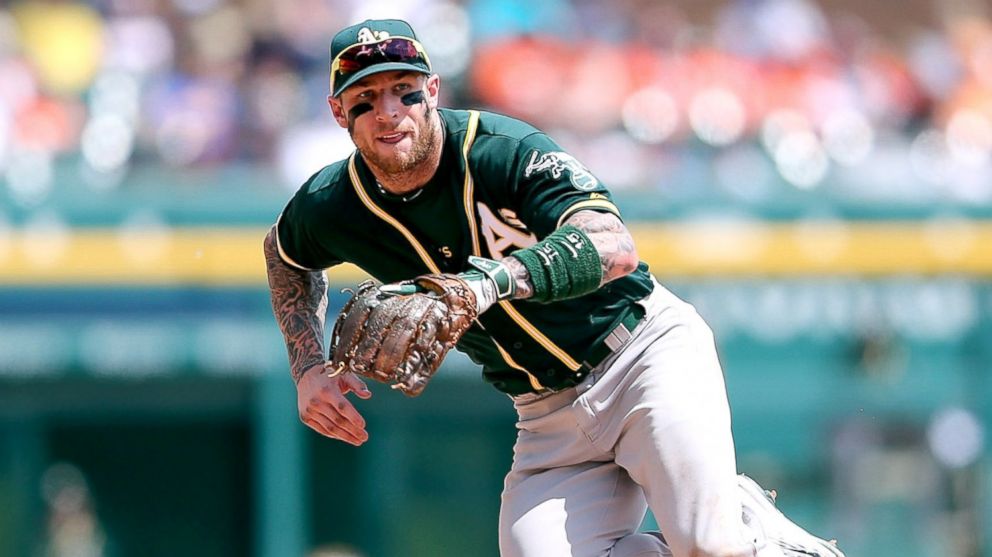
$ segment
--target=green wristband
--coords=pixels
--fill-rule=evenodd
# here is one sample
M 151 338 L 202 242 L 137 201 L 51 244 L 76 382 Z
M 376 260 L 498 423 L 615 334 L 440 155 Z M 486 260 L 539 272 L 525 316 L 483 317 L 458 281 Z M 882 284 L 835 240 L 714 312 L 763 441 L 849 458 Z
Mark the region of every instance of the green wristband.
M 590 239 L 582 230 L 570 225 L 565 225 L 547 236 L 545 239 L 528 248 L 518 250 L 510 254 L 520 260 L 529 273 L 534 290 L 532 299 L 541 302 L 550 302 L 582 296 L 598 289 L 602 280 L 602 266 L 598 252 Z

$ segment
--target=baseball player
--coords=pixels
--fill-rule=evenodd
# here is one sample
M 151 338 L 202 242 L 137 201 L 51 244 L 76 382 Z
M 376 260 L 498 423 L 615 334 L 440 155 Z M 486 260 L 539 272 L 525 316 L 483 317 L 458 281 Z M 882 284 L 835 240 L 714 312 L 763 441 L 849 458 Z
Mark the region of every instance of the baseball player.
M 498 541 L 503 557 L 605 556 L 620 557 L 661 555 L 681 557 L 795 556 L 844 557 L 834 545 L 811 535 L 779 513 L 766 492 L 736 470 L 728 401 L 711 331 L 693 308 L 660 285 L 642 262 L 607 188 L 583 165 L 542 132 L 521 121 L 487 112 L 438 108 L 440 80 L 410 25 L 400 20 L 368 20 L 341 30 L 332 40 L 329 104 L 335 121 L 348 130 L 358 150 L 314 174 L 292 198 L 263 242 L 273 309 L 287 344 L 302 422 L 323 435 L 359 446 L 368 439 L 364 421 L 346 395 L 371 396 L 360 375 L 393 382 L 408 395 L 420 394 L 448 348 L 455 345 L 481 366 L 484 380 L 510 397 L 519 417 L 512 467 L 504 482 Z M 323 342 L 327 268 L 343 262 L 353 263 L 385 285 L 363 286 L 339 317 L 330 360 Z M 662 532 L 637 533 L 648 507 L 654 512 Z

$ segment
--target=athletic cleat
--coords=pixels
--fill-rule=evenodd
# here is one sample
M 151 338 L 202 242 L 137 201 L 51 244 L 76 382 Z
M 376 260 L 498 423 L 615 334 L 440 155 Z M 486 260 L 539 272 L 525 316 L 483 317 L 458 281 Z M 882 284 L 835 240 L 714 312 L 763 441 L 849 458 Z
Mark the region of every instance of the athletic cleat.
M 742 474 L 738 476 L 738 483 L 743 493 L 742 501 L 745 524 L 757 522 L 768 541 L 779 547 L 787 557 L 846 557 L 836 546 L 836 540 L 827 541 L 809 533 L 789 519 L 775 507 L 776 491 L 765 491 L 752 479 Z

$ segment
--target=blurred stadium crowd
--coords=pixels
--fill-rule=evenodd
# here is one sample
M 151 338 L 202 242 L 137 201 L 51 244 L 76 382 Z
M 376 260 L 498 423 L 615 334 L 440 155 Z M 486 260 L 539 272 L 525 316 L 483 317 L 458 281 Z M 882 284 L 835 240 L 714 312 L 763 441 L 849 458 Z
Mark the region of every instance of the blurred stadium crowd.
M 384 0 L 31 0 L 0 7 L 0 176 L 10 198 L 24 209 L 43 203 L 53 180 L 52 164 L 71 159 L 92 188 L 121 188 L 130 169 L 159 162 L 170 168 L 208 168 L 227 163 L 273 163 L 287 189 L 352 149 L 348 136 L 331 121 L 326 106 L 329 38 L 337 28 L 366 17 L 401 17 L 413 22 L 444 81 L 444 105 L 491 108 L 525 118 L 550 132 L 615 189 L 673 189 L 698 186 L 683 173 L 703 156 L 713 171 L 705 183 L 738 200 L 760 202 L 774 182 L 807 191 L 837 180 L 840 194 L 863 200 L 932 202 L 936 198 L 975 207 L 992 204 L 992 19 L 985 3 L 945 2 L 923 8 L 932 24 L 881 34 L 873 21 L 807 0 L 744 0 L 699 3 L 710 7 L 704 22 L 688 17 L 689 3 L 631 0 L 604 2 L 589 0 Z

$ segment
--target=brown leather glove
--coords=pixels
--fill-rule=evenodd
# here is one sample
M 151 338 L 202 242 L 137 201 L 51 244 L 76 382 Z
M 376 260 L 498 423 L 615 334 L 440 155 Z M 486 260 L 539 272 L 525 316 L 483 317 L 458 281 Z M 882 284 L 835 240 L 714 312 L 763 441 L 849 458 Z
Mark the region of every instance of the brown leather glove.
M 395 383 L 391 386 L 409 396 L 417 396 L 422 392 L 448 352 L 467 331 L 478 314 L 475 294 L 460 277 L 450 274 L 420 276 L 407 284 L 391 285 L 393 293 L 385 292 L 375 282 L 367 281 L 361 284 L 339 314 L 332 333 L 331 351 L 334 374 L 347 371 L 385 383 Z

